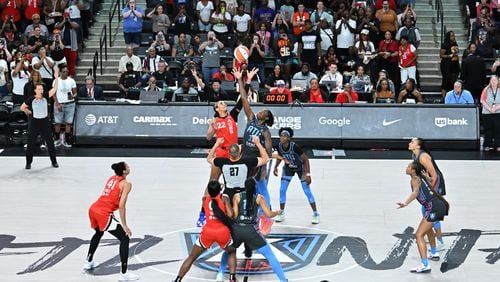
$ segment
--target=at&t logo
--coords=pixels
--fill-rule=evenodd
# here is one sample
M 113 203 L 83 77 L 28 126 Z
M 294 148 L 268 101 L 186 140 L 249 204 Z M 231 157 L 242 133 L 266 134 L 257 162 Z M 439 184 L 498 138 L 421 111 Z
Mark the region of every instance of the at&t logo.
M 93 114 L 87 114 L 85 117 L 85 122 L 88 126 L 92 126 L 96 124 L 116 124 L 118 119 L 118 116 L 99 116 L 97 117 Z
M 97 120 L 95 115 L 91 114 L 89 114 L 85 116 L 85 123 L 89 126 L 91 126 L 95 124 Z

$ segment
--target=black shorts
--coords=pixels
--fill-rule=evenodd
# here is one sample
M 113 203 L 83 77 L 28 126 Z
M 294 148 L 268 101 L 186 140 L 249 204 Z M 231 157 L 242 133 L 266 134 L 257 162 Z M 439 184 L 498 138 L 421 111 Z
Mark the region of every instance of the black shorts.
M 299 179 L 301 179 L 302 180 L 305 175 L 304 174 L 303 167 L 293 168 L 293 169 L 288 166 L 284 166 L 283 169 L 283 176 L 292 176 L 292 177 L 296 174 L 298 175 Z
M 247 225 L 233 224 L 231 230 L 233 241 L 233 247 L 238 248 L 243 242 L 250 250 L 257 250 L 261 248 L 267 244 L 262 234 L 257 231 L 257 226 L 249 224 Z
M 424 217 L 428 222 L 442 221 L 444 218 L 448 213 L 447 208 L 444 202 L 438 198 L 434 198 L 431 202 L 431 206 L 430 210 L 426 211 L 424 215 Z
M 236 188 L 227 188 L 227 187 L 223 190 L 223 194 L 227 195 L 229 198 L 232 205 L 233 196 L 236 194 L 241 192 L 245 190 L 246 189 L 238 187 Z

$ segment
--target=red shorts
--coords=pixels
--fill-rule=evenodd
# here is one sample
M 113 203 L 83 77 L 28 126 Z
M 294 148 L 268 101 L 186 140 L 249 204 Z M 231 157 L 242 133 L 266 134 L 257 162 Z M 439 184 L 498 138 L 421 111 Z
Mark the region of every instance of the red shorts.
M 216 150 L 216 157 L 220 157 L 229 158 L 230 156 L 229 157 L 229 152 L 228 148 L 222 148 L 218 147 Z
M 226 226 L 218 227 L 209 227 L 205 226 L 202 230 L 199 238 L 196 244 L 201 247 L 207 249 L 211 247 L 215 242 L 223 249 L 230 245 L 232 242 L 230 230 Z
M 113 215 L 112 213 L 103 213 L 99 211 L 101 210 L 93 205 L 92 205 L 89 210 L 89 217 L 92 230 L 98 227 L 100 231 L 106 231 L 108 228 L 112 220 L 116 220 Z

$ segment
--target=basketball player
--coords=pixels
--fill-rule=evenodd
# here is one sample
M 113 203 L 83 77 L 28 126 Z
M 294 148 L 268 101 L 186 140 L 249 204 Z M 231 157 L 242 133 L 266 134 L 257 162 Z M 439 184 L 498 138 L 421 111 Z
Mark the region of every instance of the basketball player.
M 235 222 L 232 226 L 233 244 L 232 246 L 236 249 L 243 243 L 249 246 L 252 250 L 256 250 L 260 253 L 267 259 L 273 270 L 278 277 L 280 282 L 288 281 L 280 264 L 263 235 L 256 226 L 257 222 L 257 214 L 259 207 L 262 209 L 266 216 L 271 217 L 281 214 L 281 210 L 275 211 L 271 211 L 268 207 L 264 198 L 260 195 L 256 194 L 256 182 L 254 178 L 247 178 L 245 182 L 245 190 L 234 195 L 233 202 L 233 217 Z M 222 265 L 223 269 L 227 266 L 226 265 Z M 221 264 L 225 263 L 223 260 Z
M 140 276 L 127 271 L 129 244 L 130 236 L 132 236 L 132 230 L 127 226 L 126 215 L 126 205 L 128 197 L 133 185 L 125 179 L 130 173 L 130 168 L 128 164 L 124 162 L 112 164 L 111 168 L 115 171 L 115 175 L 109 178 L 104 188 L 103 192 L 96 202 L 92 204 L 89 210 L 89 214 L 91 225 L 95 232 L 91 240 L 86 262 L 84 265 L 84 270 L 92 270 L 100 264 L 93 260 L 93 256 L 105 231 L 109 232 L 120 241 L 120 246 L 119 251 L 121 263 L 121 272 L 119 276 L 119 281 L 131 281 L 138 280 Z M 119 209 L 121 223 L 115 218 L 113 212 Z
M 424 167 L 417 161 L 413 161 L 406 167 L 406 174 L 411 177 L 411 183 L 412 192 L 406 201 L 397 203 L 398 209 L 408 206 L 415 198 L 422 206 L 424 213 L 416 232 L 416 239 L 419 252 L 421 259 L 422 265 L 410 270 L 413 273 L 428 273 L 432 270 L 429 265 L 429 259 L 437 261 L 440 259 L 436 246 L 436 242 L 434 234 L 432 230 L 433 222 L 444 219 L 444 216 L 448 214 L 449 205 L 446 201 L 440 194 L 435 192 L 427 182 L 426 177 L 423 175 L 424 171 Z M 431 253 L 429 257 L 427 257 L 427 252 L 426 245 L 424 241 L 424 235 L 427 235 L 429 239 L 431 247 Z
M 438 167 L 429 151 L 426 147 L 423 139 L 419 138 L 413 138 L 409 144 L 408 148 L 412 153 L 412 159 L 420 163 L 424 168 L 428 182 L 431 184 L 431 188 L 436 191 L 441 195 L 446 195 L 445 185 L 444 178 L 442 173 Z M 438 251 L 444 250 L 446 246 L 445 245 L 442 236 L 442 230 L 440 221 L 435 221 L 434 226 L 435 236 L 438 242 Z
M 227 104 L 223 101 L 218 101 L 214 106 L 215 113 L 207 132 L 207 140 L 211 140 L 215 136 L 218 138 L 223 138 L 223 143 L 217 148 L 216 157 L 224 157 L 229 158 L 229 146 L 232 144 L 238 143 L 238 131 L 237 124 L 239 112 L 241 111 L 242 105 L 240 100 L 228 114 Z M 219 168 L 215 166 L 211 166 L 210 179 L 219 179 L 221 172 Z M 206 219 L 203 209 L 200 212 L 197 222 L 197 227 L 202 227 Z M 205 197 L 207 193 L 205 189 Z
M 229 246 L 232 244 L 230 227 L 232 223 L 230 219 L 233 215 L 233 211 L 228 197 L 221 194 L 221 185 L 218 180 L 210 180 L 207 187 L 209 196 L 205 197 L 203 207 L 204 205 L 204 210 L 209 211 L 206 223 L 203 227 L 200 235 L 196 243 L 193 247 L 188 257 L 183 263 L 174 282 L 180 282 L 197 258 L 207 249 L 211 247 L 216 241 L 222 250 L 224 248 L 229 255 L 230 282 L 236 282 L 236 253 L 234 248 Z
M 285 128 L 280 128 L 279 131 L 280 141 L 277 148 L 277 152 L 273 155 L 277 160 L 274 169 L 274 175 L 278 177 L 278 167 L 282 160 L 284 162 L 280 190 L 280 209 L 284 212 L 275 218 L 276 222 L 280 222 L 284 221 L 285 217 L 284 211 L 286 202 L 286 195 L 289 184 L 295 174 L 299 177 L 304 192 L 308 200 L 313 211 L 312 223 L 317 225 L 320 221 L 319 213 L 317 211 L 315 200 L 310 188 L 311 179 L 309 159 L 299 146 L 294 142 L 290 141 L 294 133 L 293 129 L 287 127 Z
M 269 128 L 274 124 L 274 117 L 271 111 L 267 109 L 263 109 L 256 114 L 254 114 L 248 101 L 242 77 L 242 72 L 237 68 L 233 73 L 239 84 L 239 90 L 243 107 L 247 117 L 247 123 L 244 134 L 243 141 L 243 157 L 254 157 L 258 156 L 259 152 L 256 146 L 253 142 L 253 136 L 257 136 L 260 138 L 260 142 L 265 148 L 270 158 L 272 151 L 272 141 Z M 257 193 L 264 197 L 268 206 L 271 207 L 270 202 L 271 204 L 269 193 L 267 189 L 267 166 L 263 166 L 256 169 L 255 175 L 257 183 Z M 270 231 L 273 220 L 263 215 L 261 216 L 260 227 L 262 232 L 267 235 Z M 259 70 L 254 68 L 248 74 L 248 81 L 252 81 L 252 79 Z

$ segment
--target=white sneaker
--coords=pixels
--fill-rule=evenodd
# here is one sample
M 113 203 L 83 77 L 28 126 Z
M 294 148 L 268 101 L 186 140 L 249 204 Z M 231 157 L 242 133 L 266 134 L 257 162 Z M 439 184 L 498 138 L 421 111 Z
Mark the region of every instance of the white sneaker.
M 438 261 L 440 260 L 440 256 L 439 253 L 436 252 L 435 254 L 429 254 L 428 258 L 433 261 Z
M 216 282 L 224 282 L 224 273 L 222 272 L 218 272 L 217 276 L 216 277 Z
M 319 224 L 320 222 L 320 217 L 319 213 L 314 213 L 312 219 L 312 224 Z
M 421 265 L 417 267 L 410 270 L 411 273 L 430 273 L 431 271 L 431 269 L 429 265 L 427 266 Z
M 69 144 L 65 141 L 65 140 L 60 143 L 66 148 L 70 148 L 73 146 Z
M 24 144 L 24 149 L 27 149 L 27 144 Z
M 90 261 L 92 262 L 85 261 L 84 266 L 84 270 L 91 270 L 99 266 L 100 265 L 99 263 L 95 261 Z
M 45 143 L 43 143 L 40 145 L 40 149 L 42 150 L 45 150 L 47 148 Z
M 132 273 L 128 271 L 125 273 L 121 273 L 120 272 L 118 281 L 134 281 L 139 280 L 139 276 L 136 274 Z
M 279 215 L 278 214 L 275 218 L 274 216 L 275 222 L 283 222 L 285 219 L 285 214 L 283 213 Z
M 438 241 L 437 240 L 436 250 L 439 251 L 444 251 L 446 249 L 446 245 L 445 243 L 441 243 Z

